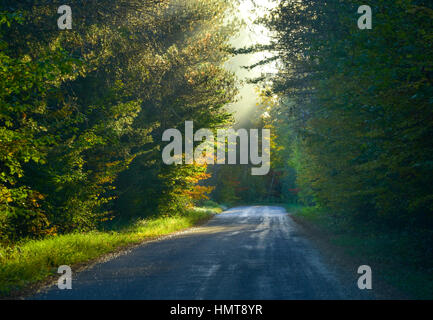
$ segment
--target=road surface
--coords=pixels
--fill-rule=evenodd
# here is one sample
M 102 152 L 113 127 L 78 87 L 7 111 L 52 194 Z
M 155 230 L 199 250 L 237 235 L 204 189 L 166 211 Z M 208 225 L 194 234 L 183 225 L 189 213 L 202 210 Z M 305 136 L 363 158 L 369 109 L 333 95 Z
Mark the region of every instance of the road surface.
M 338 270 L 326 264 L 320 253 L 302 233 L 297 225 L 287 214 L 283 208 L 267 206 L 254 206 L 250 207 L 236 207 L 216 216 L 206 224 L 171 237 L 137 246 L 130 252 L 73 275 L 72 290 L 60 290 L 55 286 L 44 290 L 32 298 L 37 299 L 353 299 L 365 298 L 365 293 L 360 293 L 356 286 L 357 275 L 353 274 L 353 281 L 343 284 L 337 275 Z

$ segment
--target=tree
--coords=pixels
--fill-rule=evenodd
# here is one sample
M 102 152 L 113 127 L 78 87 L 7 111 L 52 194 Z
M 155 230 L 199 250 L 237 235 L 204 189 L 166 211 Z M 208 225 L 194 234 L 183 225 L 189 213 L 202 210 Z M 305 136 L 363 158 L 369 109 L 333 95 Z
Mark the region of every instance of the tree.
M 275 80 L 274 91 L 291 104 L 282 102 L 278 108 L 285 110 L 290 126 L 292 157 L 296 162 L 297 180 L 301 195 L 340 214 L 342 219 L 383 222 L 398 227 L 410 225 L 431 226 L 432 197 L 431 190 L 426 186 L 431 184 L 431 153 L 432 86 L 430 74 L 432 69 L 431 26 L 432 8 L 429 2 L 408 0 L 396 2 L 380 1 L 365 3 L 373 8 L 373 30 L 360 30 L 357 26 L 357 2 L 321 1 L 283 1 L 270 18 L 269 25 L 277 34 L 277 42 L 274 47 L 284 67 Z

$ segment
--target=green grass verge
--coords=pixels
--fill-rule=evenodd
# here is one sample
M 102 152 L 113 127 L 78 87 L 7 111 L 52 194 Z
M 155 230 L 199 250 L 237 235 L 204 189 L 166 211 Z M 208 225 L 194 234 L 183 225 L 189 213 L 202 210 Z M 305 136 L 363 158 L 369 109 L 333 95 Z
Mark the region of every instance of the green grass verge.
M 433 299 L 433 278 L 432 257 L 427 255 L 421 247 L 422 235 L 408 232 L 384 231 L 379 231 L 372 228 L 358 228 L 354 226 L 344 226 L 336 224 L 335 220 L 324 210 L 314 207 L 295 207 L 286 207 L 288 212 L 294 213 L 295 217 L 317 228 L 325 234 L 328 241 L 342 249 L 345 254 L 357 260 L 367 261 L 372 266 L 376 266 L 382 280 L 404 292 L 415 299 Z
M 207 219 L 213 214 L 221 212 L 219 207 L 208 207 L 196 208 L 182 215 L 158 217 L 139 220 L 133 224 L 118 231 L 77 233 L 55 236 L 40 240 L 30 240 L 19 243 L 12 247 L 0 247 L 0 296 L 4 297 L 42 281 L 49 277 L 57 274 L 57 268 L 61 265 L 75 265 L 84 263 L 133 244 L 137 244 L 145 240 L 165 235 L 191 227 Z

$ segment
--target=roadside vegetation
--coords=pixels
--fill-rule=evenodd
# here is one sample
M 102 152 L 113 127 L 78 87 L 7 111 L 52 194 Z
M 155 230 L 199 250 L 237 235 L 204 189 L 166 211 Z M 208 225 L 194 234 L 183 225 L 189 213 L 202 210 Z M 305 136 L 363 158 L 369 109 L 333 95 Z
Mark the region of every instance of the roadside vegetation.
M 372 268 L 374 281 L 379 280 L 397 289 L 409 298 L 420 299 L 433 299 L 433 271 L 430 267 L 431 258 L 425 255 L 425 251 L 431 244 L 426 242 L 426 236 L 421 232 L 415 236 L 408 232 L 398 232 L 390 228 L 379 230 L 378 227 L 362 225 L 357 227 L 339 222 L 332 218 L 332 214 L 319 207 L 308 207 L 297 205 L 285 205 L 286 209 L 296 221 L 308 229 L 318 241 L 325 241 L 334 248 L 338 248 L 343 260 L 348 258 L 350 262 L 360 265 L 367 264 Z
M 58 276 L 57 269 L 60 265 L 70 265 L 74 271 L 74 266 L 87 263 L 104 255 L 122 250 L 132 245 L 137 244 L 192 227 L 206 221 L 213 215 L 223 211 L 217 206 L 212 204 L 208 206 L 191 209 L 182 214 L 151 217 L 139 219 L 128 225 L 117 227 L 110 231 L 97 231 L 50 236 L 39 240 L 21 240 L 13 246 L 0 248 L 0 297 L 19 293 L 21 289 L 43 282 L 51 276 Z

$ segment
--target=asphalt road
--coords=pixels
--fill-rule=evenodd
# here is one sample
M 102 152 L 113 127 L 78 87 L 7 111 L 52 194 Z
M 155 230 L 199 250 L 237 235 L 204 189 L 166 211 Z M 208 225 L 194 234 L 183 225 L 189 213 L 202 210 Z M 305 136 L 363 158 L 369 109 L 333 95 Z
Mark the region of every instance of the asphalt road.
M 281 207 L 255 206 L 234 208 L 216 216 L 205 225 L 167 238 L 138 246 L 128 253 L 73 275 L 72 290 L 60 290 L 54 286 L 39 293 L 32 299 L 356 299 L 369 297 L 356 287 L 357 274 L 353 274 L 353 281 L 343 283 L 338 275 L 339 270 L 327 264 L 321 254 L 302 233 L 299 228 Z

